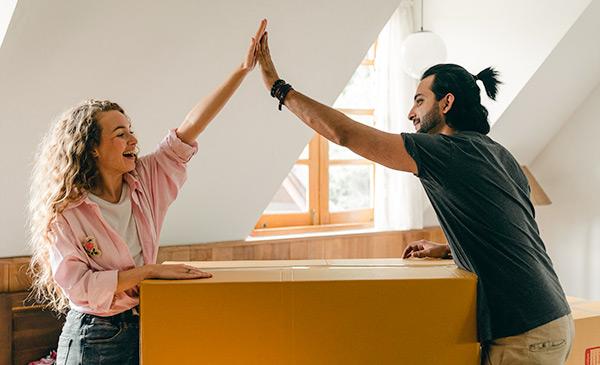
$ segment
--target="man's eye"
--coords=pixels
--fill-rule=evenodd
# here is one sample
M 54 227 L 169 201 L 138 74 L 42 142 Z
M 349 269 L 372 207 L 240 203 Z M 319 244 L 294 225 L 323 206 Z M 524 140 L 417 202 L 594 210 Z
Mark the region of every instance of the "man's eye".
M 121 137 L 124 136 L 124 133 L 121 133 L 117 135 L 117 137 Z

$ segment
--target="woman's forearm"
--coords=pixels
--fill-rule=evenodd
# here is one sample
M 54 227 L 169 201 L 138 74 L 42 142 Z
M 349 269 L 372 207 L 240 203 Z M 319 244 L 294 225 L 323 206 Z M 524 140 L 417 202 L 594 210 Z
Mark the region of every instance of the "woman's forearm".
M 173 280 L 186 279 L 203 279 L 212 277 L 212 274 L 203 271 L 196 267 L 183 264 L 149 264 L 129 270 L 120 271 L 118 272 L 117 293 L 137 286 L 142 280 L 149 279 L 169 279 Z
M 137 267 L 129 270 L 119 271 L 118 276 L 117 288 L 116 292 L 119 293 L 134 287 L 138 285 L 141 281 L 151 277 L 151 265 L 145 265 L 143 266 Z
M 187 115 L 184 121 L 178 129 L 177 134 L 182 141 L 189 144 L 194 141 L 198 136 L 215 117 L 235 92 L 243 81 L 249 70 L 240 65 L 226 80 L 226 81 L 217 88 L 210 94 L 195 105 Z
M 225 81 L 209 95 L 193 107 L 186 117 L 184 121 L 178 129 L 177 134 L 180 139 L 184 142 L 190 144 L 195 141 L 198 136 L 214 118 L 224 106 L 238 88 L 245 77 L 256 65 L 256 47 L 257 41 L 261 38 L 265 31 L 267 23 L 266 19 L 262 19 L 255 35 L 251 41 L 244 60 Z

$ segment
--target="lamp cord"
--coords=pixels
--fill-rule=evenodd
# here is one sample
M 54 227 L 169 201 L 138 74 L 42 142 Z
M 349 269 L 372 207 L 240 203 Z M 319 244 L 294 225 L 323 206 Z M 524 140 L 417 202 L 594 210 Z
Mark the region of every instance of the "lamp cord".
M 424 5 L 424 0 L 421 0 L 421 24 L 420 31 L 423 32 L 423 23 L 424 13 L 423 11 L 424 7 L 423 3 Z

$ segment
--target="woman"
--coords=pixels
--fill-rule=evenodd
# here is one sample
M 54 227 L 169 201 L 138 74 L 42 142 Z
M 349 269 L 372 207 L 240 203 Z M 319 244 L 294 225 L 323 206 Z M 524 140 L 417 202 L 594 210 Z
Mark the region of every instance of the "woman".
M 197 151 L 196 139 L 226 103 L 256 63 L 256 44 L 267 26 L 264 19 L 250 45 L 244 61 L 219 88 L 193 108 L 179 127 L 171 131 L 152 154 L 137 159 L 137 141 L 125 112 L 118 104 L 108 101 L 88 100 L 67 111 L 53 126 L 40 145 L 34 168 L 30 203 L 33 288 L 38 299 L 49 301 L 52 308 L 60 312 L 69 309 L 58 347 L 58 364 L 139 364 L 139 317 L 136 309 L 139 302 L 138 283 L 147 278 L 180 279 L 208 278 L 212 275 L 186 265 L 156 265 L 160 230 L 168 207 L 175 199 L 186 178 L 186 164 Z

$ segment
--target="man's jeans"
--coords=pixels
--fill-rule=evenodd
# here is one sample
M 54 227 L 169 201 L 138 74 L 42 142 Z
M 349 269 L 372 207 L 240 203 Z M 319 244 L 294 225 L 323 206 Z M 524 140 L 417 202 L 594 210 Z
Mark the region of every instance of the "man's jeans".
M 103 317 L 85 314 L 70 309 L 59 340 L 57 355 L 57 365 L 102 364 L 139 364 L 139 317 L 131 310 L 109 317 Z
M 567 315 L 538 327 L 519 335 L 502 338 L 494 340 L 482 346 L 482 354 L 481 365 L 487 365 L 560 365 L 564 364 L 570 352 L 575 333 L 574 328 L 574 323 L 571 315 Z

